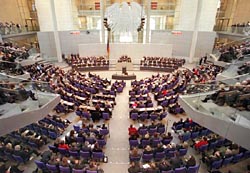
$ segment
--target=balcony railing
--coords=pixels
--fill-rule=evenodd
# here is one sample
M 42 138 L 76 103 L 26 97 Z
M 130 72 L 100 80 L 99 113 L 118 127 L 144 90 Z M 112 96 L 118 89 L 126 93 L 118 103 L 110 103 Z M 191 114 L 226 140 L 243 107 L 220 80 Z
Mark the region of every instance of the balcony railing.
M 215 26 L 214 30 L 216 31 L 225 32 L 236 34 L 247 35 L 245 36 L 250 36 L 250 26 L 244 26 L 246 27 L 240 26 L 225 27 L 221 27 Z
M 30 32 L 39 31 L 39 27 L 35 26 L 22 27 L 18 28 L 15 26 L 12 27 L 0 26 L 0 35 L 8 35 L 15 34 L 26 33 Z

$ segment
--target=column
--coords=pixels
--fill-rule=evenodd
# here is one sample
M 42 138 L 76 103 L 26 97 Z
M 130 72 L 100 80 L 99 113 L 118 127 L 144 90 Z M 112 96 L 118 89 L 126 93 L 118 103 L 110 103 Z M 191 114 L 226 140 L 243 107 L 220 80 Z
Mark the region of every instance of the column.
M 147 0 L 146 3 L 147 1 L 147 10 L 146 8 L 147 12 L 147 18 L 146 33 L 146 43 L 149 43 L 149 39 L 150 29 L 150 23 L 151 9 L 151 0 Z
M 101 43 L 105 43 L 105 29 L 103 24 L 104 18 L 104 0 L 100 0 L 100 8 L 101 22 Z
M 51 9 L 51 4 L 50 0 L 36 0 L 35 2 L 37 10 L 37 14 L 39 19 L 39 23 L 40 29 L 41 32 L 46 31 L 53 31 L 53 26 L 52 13 L 50 9 Z
M 194 27 L 192 39 L 190 51 L 189 62 L 192 63 L 193 61 L 193 60 L 195 53 L 197 41 L 198 35 L 198 30 L 200 18 L 201 13 L 202 1 L 204 0 L 198 0 L 197 3 L 196 13 L 195 18 Z
M 56 50 L 58 61 L 58 62 L 62 62 L 62 54 L 60 42 L 58 30 L 57 21 L 56 15 L 55 4 L 54 0 L 50 0 L 51 8 L 52 17 L 53 27 L 54 36 L 55 42 Z

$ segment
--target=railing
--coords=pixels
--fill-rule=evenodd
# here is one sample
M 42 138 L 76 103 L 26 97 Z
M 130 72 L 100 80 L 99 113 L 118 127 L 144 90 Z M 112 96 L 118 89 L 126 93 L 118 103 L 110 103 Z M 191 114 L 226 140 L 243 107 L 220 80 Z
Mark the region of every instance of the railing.
M 235 89 L 231 91 L 227 91 L 224 97 L 223 93 L 218 95 L 219 97 L 223 95 L 225 102 L 223 105 L 219 105 L 223 102 L 217 98 L 213 102 L 210 96 L 219 90 L 219 85 L 217 84 L 189 84 L 187 88 L 187 90 L 186 95 L 182 96 L 181 96 L 189 106 L 198 111 L 211 116 L 222 119 L 226 121 L 237 123 L 237 124 L 250 129 L 250 125 L 249 110 L 245 110 L 246 107 L 237 107 L 237 105 L 240 105 L 239 101 L 242 100 L 248 96 L 249 99 L 249 94 L 245 94 L 241 93 L 241 96 L 239 91 Z M 226 85 L 225 90 L 226 90 L 230 87 L 236 87 L 233 85 Z M 190 88 L 194 89 L 196 91 L 191 92 Z M 248 86 L 245 86 L 241 85 L 242 89 L 243 88 Z
M 226 32 L 235 34 L 239 34 L 243 35 L 250 36 L 250 26 L 242 27 L 240 26 L 236 27 L 238 26 L 233 26 L 231 27 L 222 27 L 218 28 L 220 27 L 215 27 L 214 29 L 215 31 Z
M 8 35 L 15 34 L 26 33 L 30 32 L 39 31 L 39 28 L 36 26 L 31 27 L 33 26 L 31 26 L 18 28 L 15 26 L 11 27 L 7 27 L 1 26 L 0 29 L 0 35 Z

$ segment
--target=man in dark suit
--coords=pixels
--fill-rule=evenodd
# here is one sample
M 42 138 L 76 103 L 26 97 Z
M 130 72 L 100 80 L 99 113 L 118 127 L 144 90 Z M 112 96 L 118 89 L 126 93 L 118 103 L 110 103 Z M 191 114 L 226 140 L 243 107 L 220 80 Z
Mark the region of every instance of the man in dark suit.
M 175 155 L 176 156 L 170 159 L 170 163 L 173 167 L 174 169 L 177 168 L 181 167 L 183 163 L 182 162 L 181 158 L 179 157 L 179 153 L 177 152 L 176 151 Z

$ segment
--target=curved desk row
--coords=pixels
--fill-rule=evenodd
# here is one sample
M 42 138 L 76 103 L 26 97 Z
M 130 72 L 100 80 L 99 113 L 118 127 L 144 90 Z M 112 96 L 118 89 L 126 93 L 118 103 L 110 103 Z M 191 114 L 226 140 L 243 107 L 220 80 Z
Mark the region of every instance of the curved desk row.
M 109 70 L 109 66 L 98 66 L 94 67 L 76 67 L 72 69 L 74 69 L 80 71 L 96 71 Z
M 151 67 L 153 66 L 149 67 L 141 66 L 140 69 L 141 70 L 155 71 L 164 72 L 172 72 L 178 68 L 164 67 Z

